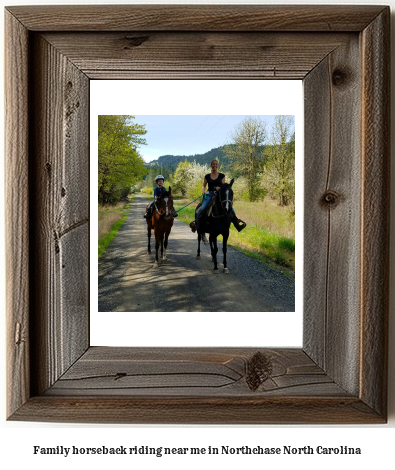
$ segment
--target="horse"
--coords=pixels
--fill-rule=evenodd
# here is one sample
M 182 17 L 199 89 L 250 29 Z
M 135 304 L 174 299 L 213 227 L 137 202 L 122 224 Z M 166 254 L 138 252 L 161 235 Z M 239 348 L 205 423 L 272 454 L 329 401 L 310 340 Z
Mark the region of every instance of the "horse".
M 224 183 L 216 194 L 212 198 L 206 210 L 206 213 L 201 216 L 197 231 L 198 235 L 198 249 L 196 259 L 200 259 L 200 249 L 201 239 L 206 244 L 206 239 L 205 235 L 209 233 L 209 240 L 212 258 L 214 264 L 213 273 L 219 273 L 217 262 L 217 254 L 218 250 L 217 243 L 218 234 L 223 236 L 223 273 L 229 273 L 226 256 L 227 252 L 227 242 L 229 235 L 231 220 L 231 215 L 233 203 L 233 192 L 232 187 L 234 180 L 233 178 L 230 183 Z M 195 211 L 195 221 L 199 210 L 199 204 Z
M 152 217 L 146 219 L 147 223 L 148 245 L 148 254 L 151 254 L 151 248 L 150 244 L 151 236 L 151 230 L 154 229 L 155 241 L 155 255 L 154 268 L 158 267 L 159 255 L 158 257 L 159 245 L 161 249 L 161 258 L 163 262 L 167 262 L 166 252 L 168 243 L 168 239 L 172 228 L 174 219 L 172 214 L 173 208 L 173 197 L 171 193 L 171 186 L 167 192 L 162 187 L 160 196 L 154 203 L 152 210 Z

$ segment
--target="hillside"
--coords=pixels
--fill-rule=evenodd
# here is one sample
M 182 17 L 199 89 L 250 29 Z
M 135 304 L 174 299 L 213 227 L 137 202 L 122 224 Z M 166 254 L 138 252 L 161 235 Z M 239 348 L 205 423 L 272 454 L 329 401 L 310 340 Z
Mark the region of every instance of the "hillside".
M 221 147 L 215 148 L 203 154 L 198 154 L 186 156 L 184 154 L 183 156 L 165 155 L 158 158 L 158 159 L 145 164 L 146 167 L 150 168 L 159 167 L 162 165 L 162 167 L 175 167 L 181 162 L 186 160 L 190 162 L 196 161 L 196 163 L 203 164 L 210 164 L 212 160 L 218 158 L 221 165 L 223 165 L 225 169 L 229 163 L 228 159 L 225 155 L 224 148 L 226 147 L 222 146 Z

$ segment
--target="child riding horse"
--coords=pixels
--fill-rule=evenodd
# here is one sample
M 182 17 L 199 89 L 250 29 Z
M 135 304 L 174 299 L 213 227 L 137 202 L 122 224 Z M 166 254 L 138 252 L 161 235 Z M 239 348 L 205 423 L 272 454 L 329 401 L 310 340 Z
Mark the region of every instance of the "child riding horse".
M 147 219 L 152 217 L 152 210 L 154 202 L 155 202 L 160 195 L 162 188 L 165 192 L 166 190 L 167 189 L 163 186 L 164 182 L 164 176 L 160 175 L 158 175 L 155 180 L 157 184 L 157 185 L 154 189 L 154 201 L 153 201 L 148 205 L 146 209 L 146 212 L 143 217 Z M 178 216 L 177 212 L 173 209 L 172 213 L 174 218 Z
M 154 229 L 155 241 L 155 258 L 154 267 L 158 266 L 159 255 L 158 257 L 159 245 L 161 249 L 161 257 L 164 263 L 167 261 L 166 252 L 168 243 L 168 239 L 173 225 L 174 216 L 173 215 L 174 210 L 173 205 L 173 197 L 171 193 L 171 186 L 167 192 L 162 186 L 157 194 L 156 199 L 153 203 L 152 213 L 152 217 L 146 217 L 147 224 L 148 246 L 148 254 L 151 253 L 150 243 L 151 235 L 151 230 Z

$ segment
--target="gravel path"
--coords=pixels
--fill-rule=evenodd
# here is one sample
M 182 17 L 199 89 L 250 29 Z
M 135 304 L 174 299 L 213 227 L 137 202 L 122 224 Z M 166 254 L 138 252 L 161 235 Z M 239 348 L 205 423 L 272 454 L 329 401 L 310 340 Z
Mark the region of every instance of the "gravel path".
M 192 233 L 189 227 L 176 219 L 171 231 L 167 252 L 168 263 L 159 263 L 159 268 L 153 268 L 154 255 L 147 255 L 147 233 L 146 222 L 143 216 L 147 202 L 141 195 L 137 194 L 127 219 L 110 245 L 99 260 L 99 312 L 116 311 L 173 312 L 206 312 L 283 311 L 287 312 L 294 311 L 295 282 L 289 277 L 242 253 L 228 245 L 228 262 L 229 274 L 222 273 L 222 249 L 220 243 L 218 255 L 220 274 L 213 274 L 211 258 L 209 246 L 201 245 L 201 259 L 196 261 L 197 243 L 197 235 Z M 152 233 L 151 248 L 154 253 L 155 240 Z

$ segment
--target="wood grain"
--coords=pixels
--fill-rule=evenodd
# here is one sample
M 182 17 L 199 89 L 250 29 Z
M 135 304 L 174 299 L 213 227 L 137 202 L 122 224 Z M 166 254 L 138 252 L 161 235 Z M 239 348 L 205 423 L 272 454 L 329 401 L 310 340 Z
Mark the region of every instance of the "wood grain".
M 35 393 L 42 393 L 81 356 L 89 344 L 89 227 L 89 81 L 64 55 L 57 51 L 41 37 L 35 37 L 31 46 L 36 59 L 31 81 L 33 103 L 31 112 L 32 132 L 35 137 L 32 148 L 35 164 L 31 172 L 35 190 L 32 195 L 35 216 L 31 225 L 36 236 L 32 240 L 32 256 L 35 272 L 33 283 L 34 325 L 32 336 L 36 345 L 33 366 L 37 372 L 33 381 Z
M 224 397 L 169 397 L 165 399 L 156 397 L 145 398 L 139 397 L 94 397 L 89 395 L 81 397 L 71 395 L 63 397 L 34 397 L 30 400 L 13 415 L 13 420 L 31 421 L 89 423 L 134 423 L 157 424 L 163 423 L 178 424 L 320 424 L 382 424 L 383 420 L 357 397 L 286 397 L 274 397 L 265 399 Z
M 359 346 L 360 278 L 361 254 L 359 236 L 361 220 L 361 171 L 360 124 L 361 116 L 359 95 L 362 72 L 359 56 L 359 39 L 355 35 L 348 43 L 342 45 L 325 58 L 305 80 L 305 92 L 310 98 L 306 104 L 305 113 L 305 136 L 306 146 L 305 159 L 307 167 L 305 174 L 305 251 L 310 254 L 305 257 L 304 269 L 305 283 L 305 298 L 304 325 L 306 349 L 325 371 L 347 390 L 353 393 L 358 391 Z M 316 337 L 322 339 L 318 344 Z M 311 284 L 311 278 L 317 281 Z
M 228 6 L 215 8 L 207 6 L 173 7 L 140 6 L 74 7 L 12 7 L 6 11 L 7 221 L 7 301 L 8 419 L 42 421 L 149 423 L 377 423 L 386 422 L 388 297 L 389 106 L 389 7 Z M 89 204 L 88 197 L 89 165 L 89 80 L 118 78 L 271 79 L 305 79 L 305 217 L 304 344 L 302 349 L 179 349 L 89 348 Z
M 259 6 L 228 5 L 224 6 L 190 5 L 137 6 L 107 5 L 92 7 L 79 5 L 65 6 L 48 6 L 8 7 L 9 11 L 16 16 L 30 31 L 66 31 L 140 31 L 144 30 L 165 31 L 310 31 L 361 31 L 384 9 L 380 6 L 335 6 L 318 5 L 310 6 L 305 5 Z
M 362 33 L 363 53 L 362 57 L 364 73 L 363 77 L 362 126 L 363 137 L 362 142 L 362 154 L 363 166 L 362 183 L 363 187 L 362 210 L 363 221 L 361 250 L 363 254 L 361 272 L 362 281 L 361 316 L 361 374 L 360 397 L 367 403 L 384 414 L 387 410 L 386 392 L 387 388 L 388 315 L 389 309 L 389 227 L 390 205 L 390 106 L 390 56 L 389 25 L 390 19 L 389 10 L 377 17 Z
M 116 423 L 234 423 L 243 424 L 272 423 L 345 423 L 382 422 L 380 417 L 356 398 L 350 396 L 321 370 L 303 351 L 294 349 L 272 350 L 263 350 L 273 361 L 273 374 L 254 392 L 249 389 L 245 380 L 246 365 L 253 350 L 249 349 L 178 348 L 174 349 L 117 348 L 93 347 L 52 387 L 42 396 L 31 400 L 14 415 L 11 419 L 58 421 Z
M 268 350 L 263 349 L 258 351 L 266 357 L 271 366 L 260 385 L 254 391 L 249 387 L 247 377 L 248 362 L 254 354 L 253 349 L 179 349 L 175 350 L 155 348 L 150 349 L 93 347 L 72 367 L 60 379 L 45 395 L 83 395 L 87 393 L 97 396 L 107 394 L 110 388 L 115 395 L 180 396 L 221 396 L 247 397 L 280 396 L 286 391 L 290 396 L 303 396 L 307 393 L 318 395 L 344 395 L 344 391 L 301 350 L 290 349 Z
M 322 59 L 349 39 L 350 33 L 327 34 L 307 33 L 209 33 L 205 32 L 155 33 L 147 31 L 139 33 L 111 33 L 89 34 L 75 33 L 66 35 L 51 33 L 44 35 L 45 39 L 57 50 L 67 57 L 91 79 L 116 79 L 151 78 L 186 79 L 190 78 L 227 79 L 249 78 L 280 79 L 303 79 Z
M 28 31 L 9 13 L 5 11 L 5 35 L 6 43 L 5 66 L 5 137 L 6 177 L 5 184 L 6 206 L 6 271 L 7 347 L 7 412 L 12 413 L 28 400 L 30 393 L 29 381 L 30 375 L 29 339 L 30 287 L 29 262 L 29 167 L 28 96 Z M 19 80 L 13 80 L 16 75 Z

